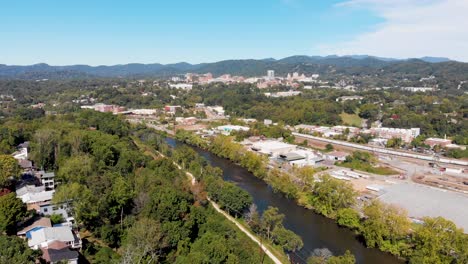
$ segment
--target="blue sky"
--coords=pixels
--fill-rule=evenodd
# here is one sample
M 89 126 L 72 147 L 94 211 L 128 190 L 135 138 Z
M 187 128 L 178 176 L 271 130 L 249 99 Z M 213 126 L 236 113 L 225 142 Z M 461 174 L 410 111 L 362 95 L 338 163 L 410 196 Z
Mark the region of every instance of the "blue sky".
M 22 65 L 43 62 L 55 65 L 82 64 L 98 65 L 136 62 L 145 63 L 170 63 L 184 61 L 195 63 L 216 61 L 226 59 L 280 57 L 301 54 L 309 55 L 346 54 L 367 54 L 398 57 L 411 57 L 411 53 L 375 49 L 378 44 L 366 48 L 367 38 L 387 27 L 395 19 L 393 6 L 381 5 L 389 0 L 322 1 L 318 0 L 249 0 L 223 1 L 206 0 L 196 1 L 190 0 L 154 1 L 146 0 L 121 1 L 99 0 L 61 1 L 43 0 L 16 0 L 3 2 L 0 8 L 0 63 Z M 410 4 L 416 9 L 447 1 L 409 0 L 394 0 L 404 7 Z M 449 56 L 434 51 L 433 56 Z M 456 45 L 465 46 L 463 41 Z

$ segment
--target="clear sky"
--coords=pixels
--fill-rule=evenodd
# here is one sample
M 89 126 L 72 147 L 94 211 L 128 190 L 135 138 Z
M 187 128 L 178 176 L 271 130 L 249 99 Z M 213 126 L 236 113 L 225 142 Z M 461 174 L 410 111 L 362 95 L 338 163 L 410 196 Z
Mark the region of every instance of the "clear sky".
M 44 62 L 54 65 L 82 64 L 99 65 L 121 64 L 134 62 L 145 63 L 171 63 L 185 61 L 193 63 L 210 62 L 227 59 L 282 57 L 294 55 L 365 54 L 399 58 L 427 56 L 444 56 L 468 62 L 468 0 L 241 0 L 73 0 L 4 0 L 0 6 L 0 64 L 24 65 Z

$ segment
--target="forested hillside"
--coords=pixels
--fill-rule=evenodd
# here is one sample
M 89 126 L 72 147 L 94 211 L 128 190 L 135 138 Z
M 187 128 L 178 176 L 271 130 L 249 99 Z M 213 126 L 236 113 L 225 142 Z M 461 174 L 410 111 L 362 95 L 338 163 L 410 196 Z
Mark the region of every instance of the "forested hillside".
M 171 158 L 165 158 L 157 154 L 156 149 L 175 159 L 184 156 L 187 150 L 181 149 L 170 150 L 164 142 L 164 137 L 144 127 L 132 127 L 116 116 L 89 111 L 29 120 L 10 119 L 2 121 L 0 138 L 2 145 L 1 151 L 9 155 L 9 149 L 3 146 L 12 148 L 24 140 L 31 141 L 31 157 L 37 167 L 41 167 L 48 171 L 56 171 L 60 183 L 53 198 L 54 202 L 64 202 L 70 204 L 83 239 L 82 259 L 94 263 L 261 263 L 263 257 L 253 242 L 209 206 L 204 185 L 192 186 L 184 173 L 175 167 Z M 19 222 L 33 213 L 26 214 L 25 210 L 8 209 L 0 213 L 0 225 L 7 234 L 16 234 L 15 223 L 5 226 L 3 215 L 8 214 Z M 192 166 L 204 167 L 204 175 L 216 181 L 218 186 L 225 186 L 218 171 L 206 165 L 201 158 L 193 160 Z M 250 205 L 251 197 L 236 186 L 229 186 L 230 195 L 242 195 L 246 198 L 236 210 L 240 212 Z M 24 257 L 13 253 L 12 257 L 23 259 L 24 263 L 30 263 L 38 256 L 37 252 L 27 250 Z M 219 197 L 220 204 L 234 206 L 239 200 L 233 200 L 232 204 L 224 200 L 230 197 Z M 11 248 L 20 246 L 8 242 L 8 248 L 0 248 L 0 257 Z M 10 240 L 15 238 L 1 235 L 0 242 Z M 6 201 L 2 195 L 0 202 L 1 207 Z M 6 183 L 2 187 L 10 188 Z M 2 158 L 1 165 L 5 165 Z
M 437 77 L 443 88 L 468 79 L 468 64 L 464 63 L 435 58 L 428 58 L 404 60 L 387 59 L 368 56 L 346 56 L 342 57 L 334 56 L 321 57 L 317 56 L 292 56 L 278 60 L 271 59 L 265 60 L 256 60 L 252 59 L 242 60 L 228 60 L 210 63 L 193 64 L 185 63 L 168 64 L 164 65 L 159 63 L 149 64 L 141 64 L 137 63 L 121 65 L 105 66 L 74 65 L 68 66 L 51 66 L 43 63 L 28 66 L 0 65 L 0 78 L 5 79 L 72 79 L 129 77 L 136 78 L 168 76 L 190 72 L 199 73 L 211 72 L 216 76 L 227 74 L 247 76 L 264 76 L 267 70 L 274 70 L 279 75 L 285 75 L 291 72 L 296 72 L 308 74 L 320 74 L 327 78 L 335 78 L 342 75 L 371 78 L 374 85 L 393 86 L 395 81 L 406 79 L 411 80 L 432 75 Z

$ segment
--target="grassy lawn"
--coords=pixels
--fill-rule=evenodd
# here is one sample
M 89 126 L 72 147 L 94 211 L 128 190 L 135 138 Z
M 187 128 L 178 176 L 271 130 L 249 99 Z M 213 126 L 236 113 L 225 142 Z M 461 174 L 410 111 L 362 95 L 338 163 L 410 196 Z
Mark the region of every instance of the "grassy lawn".
M 340 162 L 335 165 L 339 166 L 370 173 L 381 175 L 392 175 L 399 174 L 399 172 L 387 167 L 375 167 L 368 163 L 356 162 L 347 163 L 345 162 Z
M 341 119 L 342 117 L 343 123 L 353 126 L 360 127 L 361 127 L 362 119 L 356 114 L 348 114 L 344 112 L 340 114 Z

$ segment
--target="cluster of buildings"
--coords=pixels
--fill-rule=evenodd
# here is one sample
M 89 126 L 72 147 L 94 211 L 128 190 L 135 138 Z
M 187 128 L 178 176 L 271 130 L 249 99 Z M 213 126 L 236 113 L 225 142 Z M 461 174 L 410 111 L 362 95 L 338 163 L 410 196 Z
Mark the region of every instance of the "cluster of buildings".
M 416 92 L 429 92 L 437 90 L 433 87 L 401 87 L 401 90 L 405 91 Z
M 177 124 L 188 126 L 195 125 L 197 123 L 198 119 L 199 118 L 193 117 L 176 117 L 175 120 Z
M 356 136 L 360 134 L 369 134 L 379 140 L 384 144 L 389 140 L 395 138 L 399 138 L 405 143 L 410 143 L 415 138 L 420 135 L 420 128 L 403 129 L 397 128 L 378 127 L 367 129 L 361 129 L 356 127 L 344 126 L 335 126 L 331 127 L 323 126 L 306 125 L 303 124 L 295 126 L 295 130 L 301 132 L 311 134 L 317 134 L 326 137 L 330 138 L 336 136 L 346 135 L 348 139 Z
M 301 94 L 301 91 L 285 91 L 283 92 L 265 93 L 263 94 L 267 97 L 277 98 L 284 97 L 296 96 Z
M 221 126 L 218 126 L 215 131 L 225 135 L 230 135 L 231 132 L 236 131 L 242 131 L 246 132 L 250 130 L 250 128 L 248 127 L 236 125 L 225 125 Z
M 316 82 L 319 77 L 319 74 L 312 74 L 312 75 L 308 77 L 303 74 L 300 75 L 298 72 L 293 72 L 295 73 L 288 73 L 286 79 L 286 80 L 291 82 L 293 81 L 304 82 L 302 83 L 309 82 Z
M 241 144 L 245 146 L 248 150 L 256 152 L 260 154 L 268 156 L 271 160 L 284 166 L 294 167 L 315 166 L 319 166 L 326 163 L 332 164 L 337 161 L 344 161 L 349 154 L 343 152 L 335 151 L 328 153 L 324 153 L 306 148 L 300 147 L 296 145 L 283 142 L 281 140 L 273 139 L 267 139 L 263 137 L 251 137 L 244 140 Z
M 357 101 L 362 102 L 360 101 L 364 99 L 364 97 L 360 96 L 359 96 L 353 95 L 355 96 L 342 96 L 337 98 L 336 101 L 338 102 L 353 101 Z
M 109 105 L 101 103 L 96 103 L 98 104 L 90 105 L 85 105 L 81 106 L 81 109 L 91 109 L 100 112 L 101 112 L 120 113 L 125 111 L 126 109 L 126 108 L 121 106 L 115 105 Z
M 20 166 L 23 170 L 21 177 L 17 184 L 15 192 L 17 197 L 25 204 L 28 210 L 36 211 L 36 215 L 21 224 L 20 229 L 17 233 L 18 236 L 26 240 L 29 247 L 33 249 L 42 251 L 42 258 L 48 263 L 78 263 L 79 254 L 77 250 L 81 248 L 82 242 L 78 232 L 74 227 L 75 222 L 67 203 L 56 204 L 52 202 L 57 184 L 54 172 L 46 172 L 42 170 L 37 170 L 28 158 L 29 143 L 26 142 L 19 145 L 17 151 L 12 154 Z M 62 220 L 58 223 L 53 224 L 50 217 L 59 215 Z
M 225 115 L 225 111 L 223 107 L 221 106 L 207 106 L 206 109 L 207 110 L 217 115 L 217 116 L 221 116 L 224 117 Z
M 166 105 L 164 108 L 165 112 L 172 114 L 174 114 L 178 111 L 176 110 L 180 110 L 183 108 L 179 105 Z
M 128 109 L 128 111 L 125 107 L 116 105 L 111 105 L 100 103 L 96 103 L 98 104 L 90 105 L 84 105 L 80 107 L 83 109 L 89 109 L 94 110 L 100 112 L 106 113 L 121 114 L 130 115 L 149 116 L 154 115 L 159 111 L 156 109 Z M 166 106 L 165 110 L 168 111 L 173 110 L 178 107 L 180 108 L 180 106 Z M 167 107 L 170 110 L 166 110 Z
M 311 134 L 317 134 L 328 138 L 345 134 L 347 133 L 349 137 L 353 137 L 359 134 L 361 130 L 362 129 L 356 128 L 358 127 L 344 126 L 336 126 L 330 127 L 324 126 L 308 125 L 302 124 L 294 127 L 296 131 Z
M 233 76 L 229 74 L 225 74 L 215 78 L 211 73 L 202 74 L 188 73 L 185 76 L 185 81 L 188 83 L 193 83 L 206 84 L 219 82 L 222 83 L 235 83 L 244 82 L 246 79 L 242 76 Z
M 186 83 L 177 83 L 173 84 L 169 84 L 169 86 L 170 88 L 179 89 L 190 91 L 192 89 L 193 85 L 194 84 Z
M 7 102 L 16 101 L 15 97 L 13 95 L 5 94 L 0 94 L 0 103 Z
M 258 78 L 259 77 L 253 78 L 255 79 L 246 80 L 246 82 L 253 83 L 257 83 L 257 88 L 266 88 L 274 86 L 283 85 L 288 86 L 294 88 L 298 88 L 301 84 L 308 83 L 322 83 L 318 80 L 319 74 L 312 74 L 311 76 L 307 76 L 304 74 L 300 74 L 297 72 L 292 73 L 288 73 L 286 77 L 280 77 L 276 76 L 273 70 L 267 70 L 267 76 Z
M 374 135 L 374 137 L 387 140 L 395 138 L 399 138 L 405 143 L 410 143 L 414 140 L 413 139 L 420 135 L 420 128 L 415 128 L 405 129 L 395 128 L 380 127 L 376 128 L 369 128 L 371 129 L 361 131 L 361 133 Z
M 92 97 L 90 97 L 86 95 L 82 95 L 76 99 L 72 100 L 73 103 L 82 104 L 92 104 L 96 102 L 96 99 Z
M 241 76 L 233 76 L 229 74 L 225 74 L 218 77 L 215 77 L 210 73 L 203 74 L 187 73 L 184 80 L 180 77 L 176 76 L 171 78 L 171 81 L 175 83 L 170 85 L 171 88 L 175 88 L 189 90 L 191 89 L 193 83 L 203 84 L 218 83 L 244 83 L 257 84 L 257 88 L 266 88 L 279 85 L 284 85 L 296 88 L 300 86 L 300 83 L 318 83 L 319 74 L 313 74 L 310 76 L 296 72 L 292 73 L 288 73 L 286 77 L 281 77 L 275 76 L 274 70 L 268 70 L 266 76 L 248 78 Z
M 443 148 L 454 149 L 459 149 L 464 150 L 467 148 L 464 146 L 462 146 L 455 144 L 452 143 L 452 140 L 444 138 L 428 138 L 423 142 L 427 145 L 432 149 L 433 148 L 436 146 L 439 146 Z

